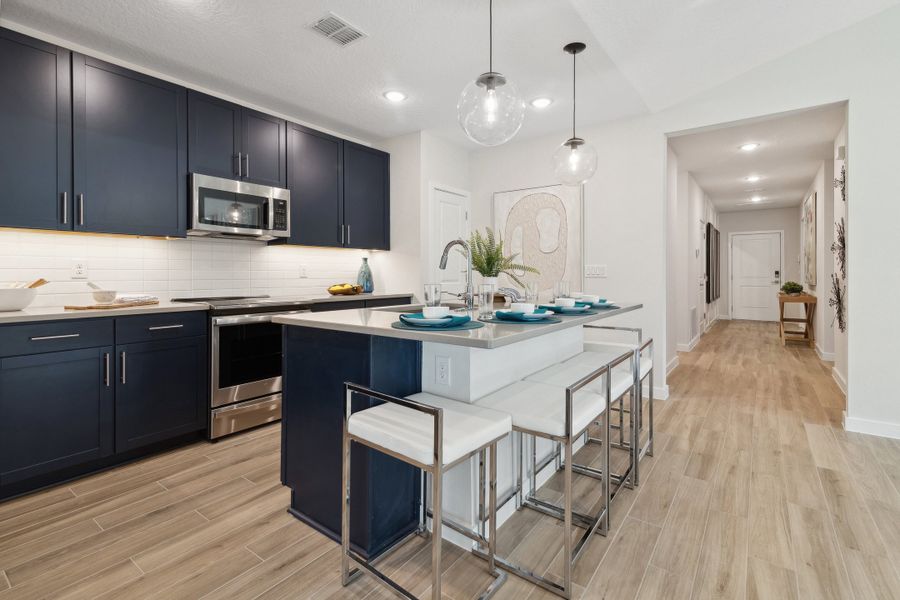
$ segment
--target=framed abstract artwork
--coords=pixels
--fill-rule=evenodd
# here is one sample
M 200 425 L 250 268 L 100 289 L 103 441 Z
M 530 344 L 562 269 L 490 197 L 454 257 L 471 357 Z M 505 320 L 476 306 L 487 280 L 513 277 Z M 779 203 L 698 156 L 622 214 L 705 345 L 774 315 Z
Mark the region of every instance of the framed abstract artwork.
M 802 210 L 803 248 L 803 259 L 805 279 L 807 284 L 815 286 L 817 282 L 816 255 L 816 204 L 817 196 L 814 191 L 803 203 Z

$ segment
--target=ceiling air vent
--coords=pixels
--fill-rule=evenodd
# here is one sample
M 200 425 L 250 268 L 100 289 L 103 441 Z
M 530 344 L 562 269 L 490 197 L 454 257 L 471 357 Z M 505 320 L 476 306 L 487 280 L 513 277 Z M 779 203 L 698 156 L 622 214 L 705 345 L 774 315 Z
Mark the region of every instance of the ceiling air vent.
M 366 36 L 366 34 L 348 23 L 333 13 L 328 13 L 327 15 L 313 23 L 310 27 L 314 30 L 341 46 L 345 46 Z

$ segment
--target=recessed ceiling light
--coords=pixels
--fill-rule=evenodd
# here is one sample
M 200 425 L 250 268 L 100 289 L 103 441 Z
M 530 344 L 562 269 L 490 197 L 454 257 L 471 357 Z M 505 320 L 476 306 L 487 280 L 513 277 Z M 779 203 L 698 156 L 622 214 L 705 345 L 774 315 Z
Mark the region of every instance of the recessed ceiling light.
M 751 201 L 755 203 L 761 202 L 764 199 L 760 196 L 756 195 L 756 196 L 751 197 Z
M 532 99 L 531 104 L 535 109 L 543 109 L 547 107 L 553 103 L 553 100 L 551 98 L 543 97 Z
M 384 92 L 383 97 L 392 102 L 398 103 L 403 101 L 408 97 L 405 93 L 395 90 L 392 90 Z
M 751 175 L 744 178 L 748 182 L 754 183 L 752 182 L 757 182 L 762 178 L 758 175 Z
M 754 151 L 758 148 L 760 144 L 758 143 L 745 143 L 747 144 L 743 144 L 738 148 L 742 151 L 746 152 L 750 152 Z

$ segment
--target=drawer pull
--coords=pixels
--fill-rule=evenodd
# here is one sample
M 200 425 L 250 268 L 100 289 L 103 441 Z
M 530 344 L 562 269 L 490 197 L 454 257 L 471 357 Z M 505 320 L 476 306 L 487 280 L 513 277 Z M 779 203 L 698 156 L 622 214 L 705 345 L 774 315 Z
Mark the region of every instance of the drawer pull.
M 154 326 L 148 327 L 148 331 L 153 331 L 166 330 L 183 328 L 185 326 L 182 324 L 174 324 L 172 325 Z
M 62 339 L 77 338 L 81 335 L 77 333 L 75 334 L 54 335 L 48 336 L 36 336 L 28 338 L 31 341 L 41 341 Z
M 123 385 L 127 383 L 126 376 L 126 352 L 122 350 L 121 355 L 121 375 L 120 380 Z
M 104 385 L 108 388 L 110 385 L 110 353 L 104 353 Z

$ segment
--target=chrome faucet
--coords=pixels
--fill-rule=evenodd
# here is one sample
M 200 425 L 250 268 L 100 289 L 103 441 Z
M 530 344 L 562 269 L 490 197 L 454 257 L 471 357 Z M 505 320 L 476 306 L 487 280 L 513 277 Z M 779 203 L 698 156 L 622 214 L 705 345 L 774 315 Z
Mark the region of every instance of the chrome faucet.
M 444 249 L 440 261 L 439 267 L 442 271 L 446 269 L 450 250 L 457 245 L 462 246 L 465 250 L 467 262 L 466 290 L 461 296 L 465 302 L 467 310 L 474 310 L 474 294 L 472 260 L 471 251 L 469 245 L 463 240 L 457 239 L 448 243 Z

